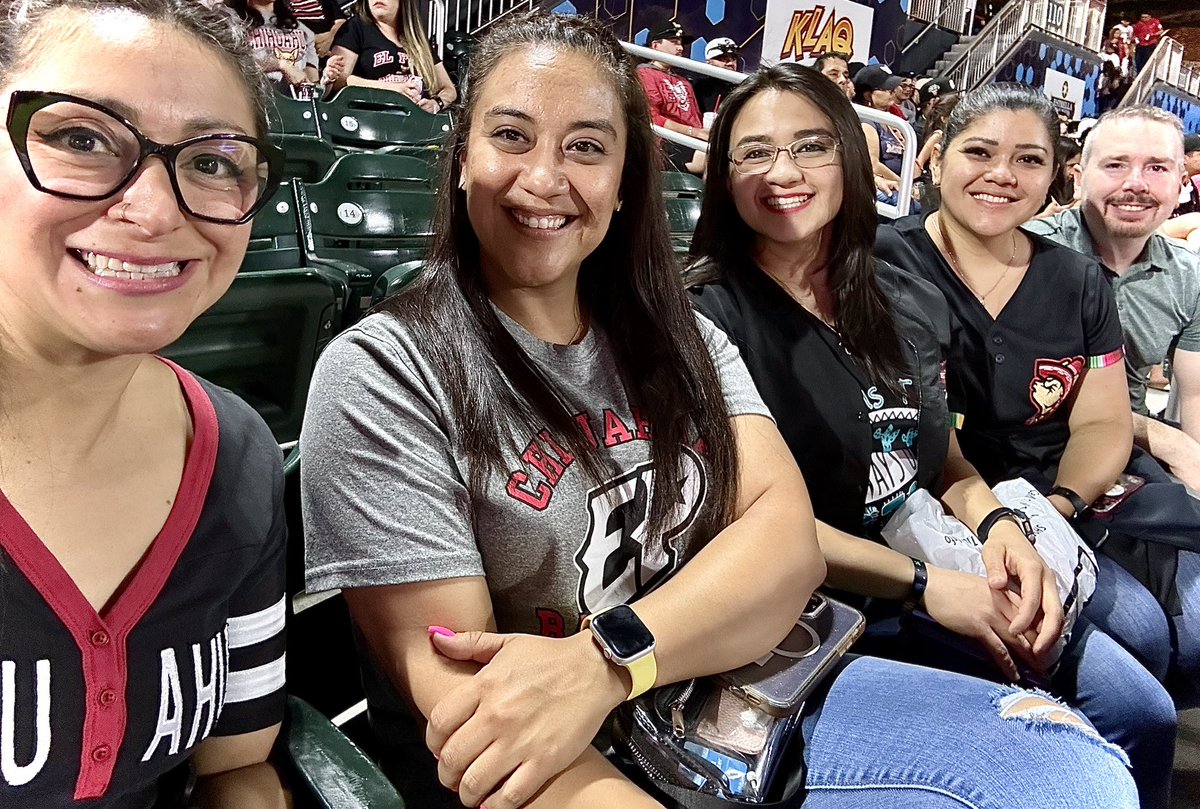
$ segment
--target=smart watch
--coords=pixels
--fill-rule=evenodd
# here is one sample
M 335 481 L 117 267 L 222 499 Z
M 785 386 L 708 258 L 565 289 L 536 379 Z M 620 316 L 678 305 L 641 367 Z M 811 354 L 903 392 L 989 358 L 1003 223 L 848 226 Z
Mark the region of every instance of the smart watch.
M 618 605 L 592 614 L 583 620 L 583 628 L 590 630 L 593 638 L 606 658 L 614 664 L 627 668 L 633 684 L 627 699 L 633 699 L 653 687 L 657 678 L 657 667 L 654 653 L 656 645 L 655 638 L 631 607 L 627 605 Z

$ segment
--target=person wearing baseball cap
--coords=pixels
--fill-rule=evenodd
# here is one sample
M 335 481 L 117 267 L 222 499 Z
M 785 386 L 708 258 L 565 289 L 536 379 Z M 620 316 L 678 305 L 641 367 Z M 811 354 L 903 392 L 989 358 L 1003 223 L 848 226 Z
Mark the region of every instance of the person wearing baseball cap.
M 724 80 L 696 73 L 691 78 L 702 114 L 715 113 L 723 96 L 735 86 Z M 705 58 L 708 65 L 728 70 L 737 70 L 741 50 L 733 39 L 726 37 L 720 37 L 709 42 L 705 48 Z
M 895 127 L 870 121 L 863 121 L 862 127 L 868 146 L 868 151 L 872 159 L 879 200 L 894 205 L 898 197 L 899 181 L 905 142 L 903 132 Z M 906 120 L 903 111 L 895 106 L 893 92 L 906 80 L 880 65 L 868 65 L 859 70 L 854 76 L 855 94 L 854 103 L 874 109 L 891 113 L 901 120 Z
M 708 43 L 705 49 L 705 57 L 708 64 L 726 69 L 733 70 L 737 68 L 737 61 L 740 56 L 740 49 L 733 39 L 726 37 L 719 37 Z
M 1183 143 L 1184 156 L 1183 165 L 1184 178 L 1179 203 L 1171 216 L 1175 217 L 1185 214 L 1200 212 L 1200 186 L 1196 186 L 1200 178 L 1200 134 L 1189 134 L 1184 136 Z
M 653 123 L 668 130 L 706 141 L 708 134 L 702 123 L 702 110 L 697 100 L 694 88 L 688 79 L 679 75 L 667 63 L 654 60 L 638 66 L 637 71 L 648 100 Z M 651 29 L 647 36 L 650 49 L 672 56 L 683 56 L 683 40 L 688 38 L 683 28 L 677 21 L 667 20 Z M 678 169 L 700 173 L 704 166 L 694 150 L 669 142 L 664 142 L 665 158 Z

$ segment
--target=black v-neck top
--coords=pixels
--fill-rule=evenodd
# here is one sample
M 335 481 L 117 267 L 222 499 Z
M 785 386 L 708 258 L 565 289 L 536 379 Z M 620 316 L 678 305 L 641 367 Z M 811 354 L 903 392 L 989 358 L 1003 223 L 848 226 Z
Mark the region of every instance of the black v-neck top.
M 879 227 L 875 255 L 938 286 L 949 304 L 956 332 L 949 364 L 951 382 L 948 392 L 951 410 L 964 416 L 958 434 L 964 454 L 989 484 L 1017 476 L 1053 481 L 1070 433 L 1068 421 L 1073 400 L 1087 370 L 1115 364 L 1123 358 L 1123 337 L 1113 293 L 1093 259 L 1039 236 L 1026 233 L 1034 246 L 1030 268 L 1005 306 L 994 319 L 946 261 L 924 228 L 924 217 L 916 214 Z
M 207 736 L 238 735 L 280 723 L 284 707 L 285 535 L 280 452 L 262 419 L 240 399 L 168 362 L 176 372 L 193 418 L 194 434 L 174 505 L 161 531 L 113 600 L 99 614 L 13 505 L 0 493 L 0 764 L 0 807 L 147 809 L 166 799 L 166 778 Z
M 899 381 L 903 396 L 892 394 L 880 380 L 869 378 L 863 365 L 846 351 L 835 332 L 806 310 L 752 263 L 727 271 L 723 280 L 692 289 L 694 306 L 720 327 L 738 348 L 755 383 L 803 473 L 817 519 L 852 535 L 876 538 L 877 527 L 919 486 L 939 495 L 950 427 L 942 372 L 950 338 L 948 312 L 939 292 L 927 283 L 880 262 L 875 275 L 891 307 L 910 373 Z

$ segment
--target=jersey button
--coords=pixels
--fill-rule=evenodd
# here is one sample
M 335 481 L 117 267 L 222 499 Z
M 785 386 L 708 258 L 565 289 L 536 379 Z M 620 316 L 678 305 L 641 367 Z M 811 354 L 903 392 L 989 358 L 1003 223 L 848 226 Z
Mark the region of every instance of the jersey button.
M 96 647 L 105 647 L 110 643 L 111 639 L 109 634 L 103 630 L 97 630 L 92 633 L 90 637 L 91 644 Z
M 995 362 L 998 364 L 1004 363 L 1006 358 L 1005 354 L 1001 353 L 997 353 L 994 357 Z
M 115 690 L 110 688 L 106 688 L 101 690 L 98 696 L 98 701 L 101 707 L 106 707 L 110 706 L 117 701 L 117 695 Z
M 109 745 L 105 744 L 100 744 L 93 749 L 91 753 L 92 759 L 97 762 L 103 762 L 108 760 L 111 755 L 111 749 Z
M 1004 341 L 1003 335 L 994 335 L 992 338 L 993 343 L 997 345 L 1002 345 Z

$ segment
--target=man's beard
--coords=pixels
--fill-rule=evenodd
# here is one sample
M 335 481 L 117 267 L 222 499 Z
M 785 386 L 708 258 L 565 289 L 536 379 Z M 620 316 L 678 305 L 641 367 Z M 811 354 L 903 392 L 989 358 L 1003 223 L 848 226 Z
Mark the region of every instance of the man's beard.
M 1116 237 L 1129 239 L 1138 238 L 1146 238 L 1155 232 L 1161 223 L 1157 217 L 1153 217 L 1150 221 L 1143 223 L 1123 221 L 1114 217 L 1105 216 L 1105 224 L 1111 235 Z M 1111 207 L 1127 204 L 1145 205 L 1161 209 L 1161 203 L 1155 197 L 1148 195 L 1126 194 L 1126 195 L 1111 197 L 1105 201 L 1105 212 Z

